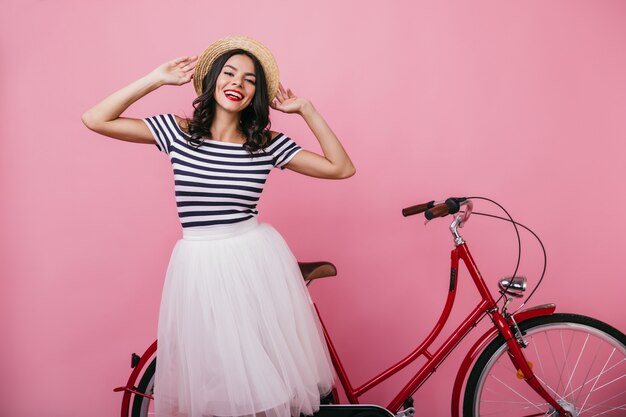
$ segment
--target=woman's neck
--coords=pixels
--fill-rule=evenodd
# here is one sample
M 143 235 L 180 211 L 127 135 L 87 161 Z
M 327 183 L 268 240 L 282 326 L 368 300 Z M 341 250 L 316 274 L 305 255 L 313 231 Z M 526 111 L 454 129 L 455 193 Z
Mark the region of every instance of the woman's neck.
M 239 129 L 241 113 L 233 113 L 227 112 L 222 109 L 217 108 L 215 114 L 211 128 L 212 139 L 219 141 L 238 143 L 245 143 L 245 137 Z

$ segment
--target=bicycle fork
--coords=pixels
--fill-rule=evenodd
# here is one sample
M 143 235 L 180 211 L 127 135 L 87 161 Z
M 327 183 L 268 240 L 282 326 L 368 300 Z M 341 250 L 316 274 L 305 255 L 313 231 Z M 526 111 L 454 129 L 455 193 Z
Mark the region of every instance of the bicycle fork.
M 509 357 L 515 367 L 518 371 L 518 376 L 524 379 L 529 386 L 548 403 L 552 406 L 559 416 L 564 417 L 572 417 L 571 413 L 563 408 L 547 391 L 543 385 L 535 375 L 522 350 L 525 345 L 523 338 L 521 338 L 521 333 L 515 322 L 512 327 L 498 310 L 490 312 L 491 318 L 503 337 L 507 344 Z M 511 328 L 514 327 L 515 333 Z

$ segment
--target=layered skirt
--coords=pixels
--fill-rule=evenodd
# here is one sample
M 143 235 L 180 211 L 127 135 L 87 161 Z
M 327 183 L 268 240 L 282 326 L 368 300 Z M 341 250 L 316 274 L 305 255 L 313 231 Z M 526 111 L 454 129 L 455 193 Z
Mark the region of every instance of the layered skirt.
M 175 246 L 166 275 L 159 318 L 157 363 L 155 381 L 155 409 L 157 417 L 259 416 L 284 417 L 313 414 L 319 407 L 320 396 L 330 392 L 334 381 L 334 373 L 318 320 L 295 259 L 281 236 L 270 225 L 260 224 L 254 218 L 244 222 L 197 231 L 184 231 L 184 236 Z

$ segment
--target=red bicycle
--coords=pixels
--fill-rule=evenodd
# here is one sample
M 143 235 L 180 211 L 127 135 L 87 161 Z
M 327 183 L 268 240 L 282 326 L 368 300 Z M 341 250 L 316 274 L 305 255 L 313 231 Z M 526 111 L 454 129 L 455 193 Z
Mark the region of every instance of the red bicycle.
M 433 201 L 403 209 L 404 217 L 424 212 L 428 220 L 450 214 L 454 216 L 450 228 L 455 246 L 451 253 L 450 283 L 445 305 L 438 321 L 425 340 L 406 357 L 359 387 L 353 387 L 322 321 L 323 331 L 338 378 L 350 404 L 338 404 L 336 387 L 322 402 L 318 417 L 409 417 L 415 414 L 412 396 L 472 329 L 485 317 L 489 317 L 492 324 L 489 330 L 482 334 L 467 353 L 456 376 L 452 392 L 451 415 L 457 417 L 462 412 L 463 416 L 572 416 L 626 416 L 626 336 L 616 329 L 598 320 L 582 315 L 555 313 L 556 304 L 546 304 L 522 310 L 509 311 L 511 300 L 525 296 L 526 278 L 515 275 L 499 280 L 499 297 L 495 298 L 490 292 L 471 255 L 467 243 L 459 233 L 472 214 L 473 200 L 490 200 L 480 197 L 452 198 L 437 203 Z M 121 417 L 143 417 L 153 414 L 152 405 L 157 346 L 155 341 L 141 356 L 132 354 L 133 370 L 126 385 L 114 390 L 124 392 Z M 477 305 L 440 346 L 432 346 L 448 319 L 456 298 L 459 262 L 463 262 L 480 296 Z M 423 355 L 426 361 L 387 406 L 359 404 L 359 397 Z M 299 263 L 307 285 L 319 278 L 336 275 L 336 268 L 329 262 Z M 482 213 L 474 213 L 512 222 L 519 239 L 518 226 L 526 229 L 541 241 L 530 229 L 514 221 L 500 205 L 508 218 Z

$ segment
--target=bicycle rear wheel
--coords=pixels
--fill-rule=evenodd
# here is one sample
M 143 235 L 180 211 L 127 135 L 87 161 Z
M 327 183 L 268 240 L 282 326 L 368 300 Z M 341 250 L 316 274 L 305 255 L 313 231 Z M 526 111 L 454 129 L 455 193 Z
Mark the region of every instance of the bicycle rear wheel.
M 141 378 L 136 390 L 139 394 L 144 394 L 145 396 L 134 394 L 132 401 L 132 406 L 129 413 L 130 417 L 146 417 L 155 416 L 153 399 L 156 364 L 156 356 L 149 363 Z M 320 404 L 338 404 L 339 401 L 337 395 L 336 389 L 333 389 L 328 395 L 320 399 Z
M 564 408 L 575 416 L 601 416 L 606 417 L 626 415 L 626 335 L 603 322 L 585 316 L 570 314 L 555 314 L 522 321 L 519 326 L 528 345 L 523 351 L 536 376 Z M 503 337 L 499 336 L 489 344 L 479 357 L 470 374 L 466 387 L 463 405 L 464 416 L 505 416 L 509 417 L 524 416 L 557 416 L 555 410 L 520 378 L 508 355 L 508 349 Z
M 143 374 L 137 387 L 137 392 L 138 392 L 147 396 L 144 396 L 136 394 L 133 396 L 132 407 L 130 413 L 130 417 L 141 417 L 154 416 L 154 405 L 152 399 L 154 386 L 156 363 L 156 356 L 149 364 Z

